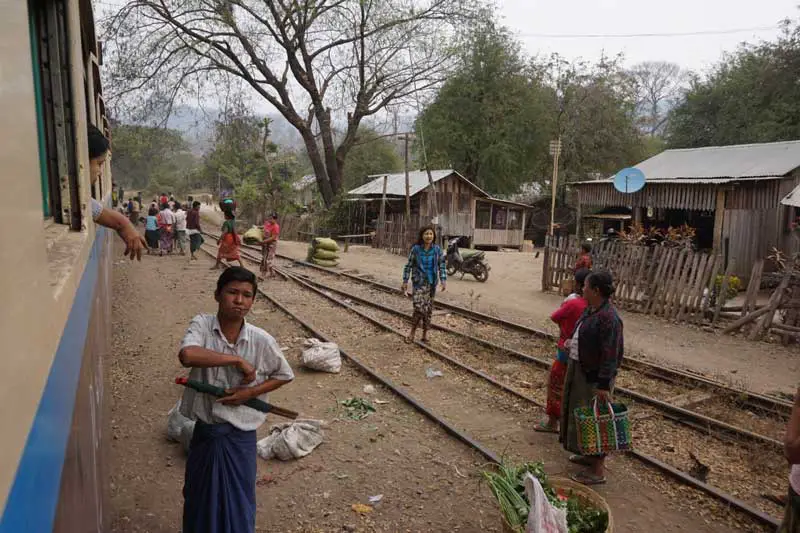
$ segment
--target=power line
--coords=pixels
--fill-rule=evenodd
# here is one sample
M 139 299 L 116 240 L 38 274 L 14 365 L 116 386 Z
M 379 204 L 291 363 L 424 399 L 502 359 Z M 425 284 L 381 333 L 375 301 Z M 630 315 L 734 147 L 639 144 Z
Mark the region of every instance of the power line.
M 720 35 L 772 30 L 776 29 L 780 26 L 773 25 L 771 26 L 766 26 L 720 30 L 710 30 L 683 32 L 653 33 L 610 34 L 559 34 L 537 33 L 520 33 L 520 37 L 528 37 L 558 39 L 580 39 L 603 38 L 641 38 L 664 37 L 681 37 L 711 35 Z

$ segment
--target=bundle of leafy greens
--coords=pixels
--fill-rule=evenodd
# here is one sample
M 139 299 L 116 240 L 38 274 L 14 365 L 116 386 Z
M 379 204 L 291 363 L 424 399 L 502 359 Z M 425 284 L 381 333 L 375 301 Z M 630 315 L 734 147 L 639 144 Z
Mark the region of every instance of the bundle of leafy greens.
M 530 509 L 530 505 L 525 496 L 523 480 L 526 473 L 530 473 L 538 479 L 550 503 L 555 507 L 567 509 L 567 522 L 570 533 L 604 533 L 608 525 L 608 515 L 606 511 L 584 505 L 577 496 L 571 494 L 559 494 L 548 481 L 542 462 L 533 462 L 515 465 L 504 462 L 498 466 L 497 471 L 484 471 L 483 475 L 487 482 L 492 493 L 497 500 L 504 519 L 513 531 L 524 532 Z

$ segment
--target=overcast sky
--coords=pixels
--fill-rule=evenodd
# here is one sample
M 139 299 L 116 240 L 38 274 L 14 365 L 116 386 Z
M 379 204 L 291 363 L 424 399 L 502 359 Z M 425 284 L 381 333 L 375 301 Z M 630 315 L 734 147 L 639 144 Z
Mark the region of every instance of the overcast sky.
M 569 58 L 598 59 L 603 52 L 610 56 L 620 52 L 625 54 L 627 65 L 647 60 L 666 60 L 694 70 L 701 71 L 712 65 L 727 51 L 733 51 L 741 41 L 773 40 L 779 34 L 778 23 L 786 17 L 797 18 L 799 0 L 675 0 L 657 3 L 648 0 L 497 0 L 502 20 L 521 39 L 527 52 L 532 55 L 556 52 Z M 643 37 L 559 38 L 551 35 L 587 35 L 654 34 L 723 31 L 766 27 L 770 28 L 725 34 L 709 34 L 686 36 Z

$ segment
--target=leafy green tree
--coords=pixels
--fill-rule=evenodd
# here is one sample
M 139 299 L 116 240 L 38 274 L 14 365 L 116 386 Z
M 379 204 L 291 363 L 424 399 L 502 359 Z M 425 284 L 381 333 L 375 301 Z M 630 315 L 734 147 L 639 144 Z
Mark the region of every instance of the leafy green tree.
M 536 170 L 546 162 L 548 141 L 552 131 L 552 115 L 547 112 L 549 92 L 534 75 L 522 54 L 519 45 L 505 30 L 489 22 L 473 30 L 463 48 L 460 65 L 455 74 L 448 78 L 435 99 L 418 117 L 415 128 L 424 135 L 428 157 L 432 166 L 455 168 L 476 184 L 494 193 L 514 192 L 521 183 L 533 180 Z
M 168 188 L 182 182 L 196 164 L 195 158 L 191 154 L 187 143 L 178 131 L 154 127 L 118 123 L 112 125 L 112 169 L 115 181 L 130 190 L 149 189 L 152 182 L 159 183 Z
M 451 166 L 491 193 L 515 193 L 523 183 L 548 181 L 552 173 L 552 161 L 549 151 L 549 141 L 560 138 L 562 143 L 559 165 L 560 184 L 589 178 L 595 174 L 608 174 L 638 161 L 644 153 L 643 139 L 637 125 L 635 83 L 621 67 L 619 58 L 605 59 L 595 64 L 567 61 L 557 55 L 544 59 L 527 60 L 520 52 L 519 45 L 506 31 L 488 23 L 472 33 L 465 47 L 461 67 L 444 85 L 434 101 L 422 112 L 416 126 L 425 136 L 429 158 L 434 166 Z
M 267 210 L 284 210 L 290 203 L 290 185 L 301 170 L 296 154 L 280 150 L 278 146 L 270 141 L 269 119 L 260 119 L 238 108 L 224 114 L 215 125 L 215 142 L 212 150 L 205 156 L 202 174 L 204 182 L 213 189 L 233 189 L 239 208 L 239 216 L 250 223 L 259 222 Z
M 671 113 L 668 134 L 669 146 L 677 148 L 792 140 L 800 138 L 800 85 L 797 81 L 800 70 L 800 23 L 787 21 L 779 38 L 772 42 L 763 42 L 757 45 L 743 45 L 714 68 L 705 79 L 695 77 L 685 98 Z
M 553 138 L 559 137 L 562 142 L 562 151 L 559 163 L 561 184 L 587 179 L 596 174 L 606 176 L 624 167 L 638 162 L 645 153 L 642 137 L 637 126 L 635 84 L 621 67 L 619 58 L 604 58 L 596 64 L 581 62 L 568 62 L 555 55 L 543 68 L 548 74 L 548 84 L 555 91 L 553 112 L 556 117 Z

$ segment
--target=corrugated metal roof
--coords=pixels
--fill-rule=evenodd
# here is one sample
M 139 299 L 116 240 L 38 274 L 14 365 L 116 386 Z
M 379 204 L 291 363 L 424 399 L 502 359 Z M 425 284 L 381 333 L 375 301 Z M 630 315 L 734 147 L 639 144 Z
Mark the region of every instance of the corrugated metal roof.
M 800 184 L 782 199 L 780 203 L 784 205 L 796 207 L 800 207 Z
M 634 166 L 644 173 L 647 181 L 656 182 L 664 182 L 668 180 L 679 180 L 685 183 L 724 183 L 744 178 L 767 177 L 772 178 L 785 176 L 800 166 L 800 140 L 781 142 L 667 150 Z M 704 179 L 709 181 L 687 181 Z
M 374 195 L 381 196 L 383 191 L 383 177 L 387 176 L 387 188 L 386 192 L 387 196 L 405 196 L 406 192 L 405 187 L 405 173 L 398 173 L 394 174 L 382 174 L 367 176 L 375 179 L 359 187 L 346 193 L 351 196 L 367 196 Z M 412 197 L 420 192 L 429 185 L 428 176 L 425 170 L 409 171 L 409 192 Z M 450 169 L 432 170 L 431 174 L 434 184 L 452 174 L 456 174 L 485 196 L 490 196 L 454 170 Z
M 636 165 L 645 175 L 647 179 L 652 181 L 666 179 L 695 178 L 739 178 L 769 176 L 784 176 L 800 166 L 800 141 L 783 142 L 684 149 L 667 150 Z
M 783 176 L 761 176 L 757 177 L 731 178 L 688 178 L 662 179 L 646 180 L 649 182 L 663 184 L 725 184 L 733 182 L 747 182 L 752 181 L 775 180 L 783 179 Z M 575 182 L 570 185 L 599 184 L 613 184 L 613 178 L 606 178 L 608 179 Z

